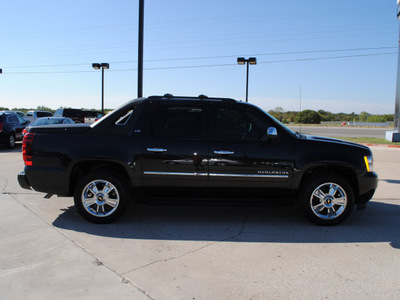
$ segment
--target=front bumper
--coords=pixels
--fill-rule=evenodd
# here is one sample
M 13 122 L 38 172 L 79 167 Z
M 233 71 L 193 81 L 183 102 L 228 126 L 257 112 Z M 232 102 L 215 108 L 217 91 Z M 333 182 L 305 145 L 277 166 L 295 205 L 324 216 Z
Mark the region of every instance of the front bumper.
M 19 172 L 17 179 L 18 177 L 18 182 L 21 187 L 25 189 L 31 189 L 31 187 L 29 183 L 25 174 L 25 172 L 21 172 L 20 174 Z
M 359 179 L 359 195 L 358 204 L 366 204 L 373 196 L 378 185 L 378 175 L 374 172 L 367 172 L 369 173 L 364 173 Z

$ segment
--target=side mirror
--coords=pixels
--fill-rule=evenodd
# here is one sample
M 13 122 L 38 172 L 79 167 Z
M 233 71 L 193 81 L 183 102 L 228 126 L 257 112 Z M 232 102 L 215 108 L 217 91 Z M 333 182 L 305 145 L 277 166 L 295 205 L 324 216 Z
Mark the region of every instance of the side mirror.
M 278 139 L 278 133 L 276 128 L 274 127 L 269 127 L 267 130 L 267 139 L 270 140 L 274 140 Z

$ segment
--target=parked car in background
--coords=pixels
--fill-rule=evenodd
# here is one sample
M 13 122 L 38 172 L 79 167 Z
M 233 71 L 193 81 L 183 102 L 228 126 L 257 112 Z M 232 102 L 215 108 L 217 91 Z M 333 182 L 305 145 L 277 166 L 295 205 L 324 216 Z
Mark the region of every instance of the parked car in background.
M 36 111 L 30 110 L 32 111 L 28 111 L 24 117 L 25 119 L 30 121 L 31 123 L 37 119 L 43 117 L 47 117 L 52 116 L 54 115 L 50 112 L 46 111 Z
M 76 122 L 74 123 L 84 123 L 84 117 L 85 117 L 83 112 L 81 109 L 67 108 L 58 108 L 54 114 L 55 117 L 66 117 L 70 118 Z
M 20 116 L 23 117 L 25 117 L 26 114 L 24 112 L 18 111 L 12 111 L 14 112 Z
M 15 147 L 15 141 L 22 141 L 22 132 L 25 127 L 29 124 L 29 121 L 23 118 L 15 112 L 11 111 L 0 111 L 0 144 L 4 145 L 10 149 Z
M 22 135 L 23 136 L 28 132 L 30 128 L 37 126 L 44 126 L 62 124 L 75 124 L 75 123 L 72 119 L 65 117 L 42 117 L 44 118 L 39 118 L 24 129 L 23 128 Z
M 10 112 L 15 113 L 22 117 L 25 117 L 26 114 L 24 112 L 11 110 L 6 110 L 8 111 L 0 111 L 0 113 L 5 112 Z
M 100 112 L 96 111 L 89 110 L 85 110 L 83 111 L 84 115 L 84 123 L 93 123 L 100 119 L 100 118 L 104 116 L 104 114 Z

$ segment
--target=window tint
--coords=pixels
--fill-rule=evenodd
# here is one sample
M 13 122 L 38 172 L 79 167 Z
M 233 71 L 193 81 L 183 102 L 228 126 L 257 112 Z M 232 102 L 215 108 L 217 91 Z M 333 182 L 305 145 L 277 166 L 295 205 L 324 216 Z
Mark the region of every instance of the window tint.
M 65 108 L 63 116 L 64 114 L 64 116 L 73 117 L 79 117 L 83 116 L 83 112 L 81 110 L 73 109 L 66 109 Z
M 48 112 L 37 112 L 37 117 L 40 118 L 41 117 L 52 116 L 52 113 Z
M 134 108 L 133 108 L 130 110 L 125 114 L 118 119 L 115 124 L 118 125 L 125 125 L 133 114 L 134 112 Z
M 18 118 L 17 119 L 16 115 L 9 115 L 7 119 L 8 123 L 19 123 Z
M 271 122 L 268 120 L 267 116 L 253 109 L 240 107 L 221 106 L 217 108 L 215 126 L 215 138 L 219 140 L 259 141 L 265 133 L 268 127 L 271 126 Z
M 155 137 L 163 137 L 185 139 L 202 139 L 203 117 L 203 109 L 199 106 L 161 106 L 156 112 L 154 117 L 152 130 Z
M 18 118 L 18 121 L 22 124 L 26 123 L 26 120 L 17 114 L 16 113 L 16 117 Z

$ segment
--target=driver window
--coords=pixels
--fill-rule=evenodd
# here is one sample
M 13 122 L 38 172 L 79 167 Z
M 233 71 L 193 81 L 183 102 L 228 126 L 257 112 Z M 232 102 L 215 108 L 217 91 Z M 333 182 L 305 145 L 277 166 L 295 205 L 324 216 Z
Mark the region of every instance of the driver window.
M 237 107 L 221 106 L 217 108 L 215 126 L 215 139 L 220 140 L 245 141 L 259 141 L 266 132 L 267 129 L 270 125 L 266 117 L 255 111 L 249 108 Z

